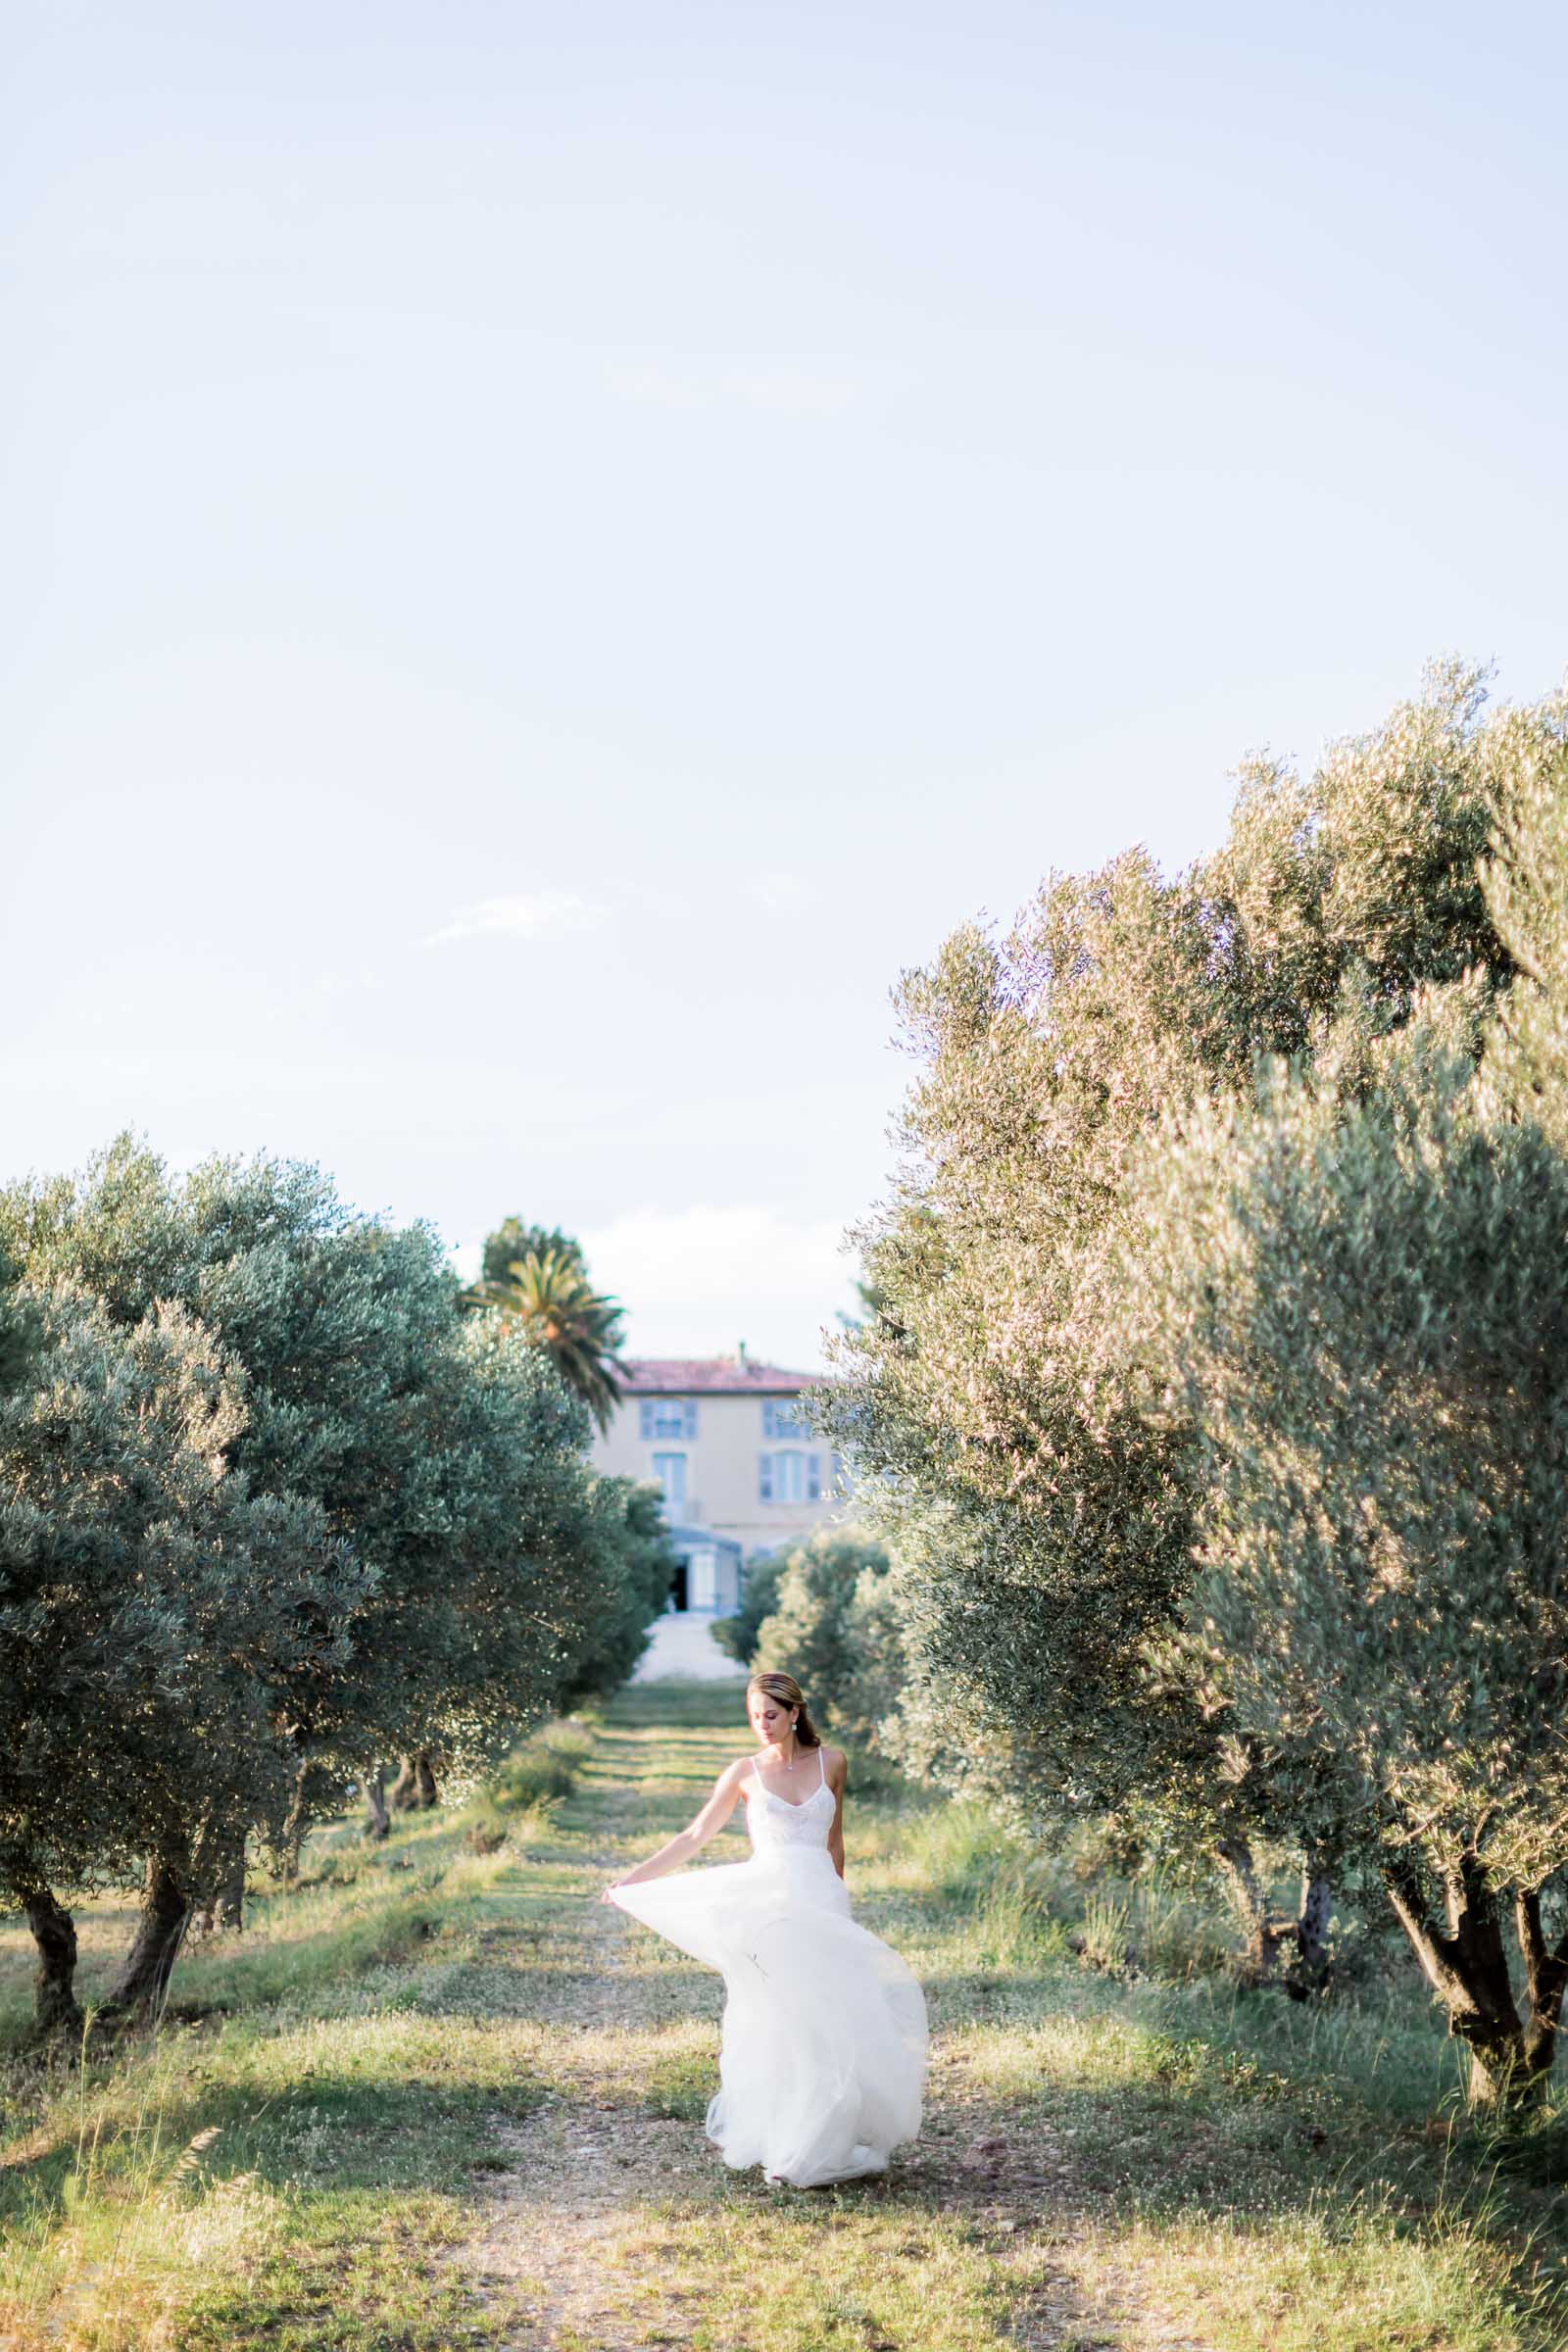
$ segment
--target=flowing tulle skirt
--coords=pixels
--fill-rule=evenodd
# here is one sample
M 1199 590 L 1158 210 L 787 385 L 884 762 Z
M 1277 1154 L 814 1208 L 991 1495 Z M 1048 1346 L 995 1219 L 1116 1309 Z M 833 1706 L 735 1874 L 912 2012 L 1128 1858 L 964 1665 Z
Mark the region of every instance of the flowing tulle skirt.
M 757 2166 L 802 2188 L 885 2170 L 890 2151 L 919 2131 L 926 2056 L 926 2010 L 919 1984 L 896 1952 L 852 1918 L 847 1890 L 825 1849 L 808 1847 L 767 1850 L 743 1863 L 688 1871 L 615 1889 L 613 1899 L 623 1910 L 724 1977 L 726 1990 L 719 2068 L 721 2087 L 709 2106 L 706 2131 L 731 2168 Z

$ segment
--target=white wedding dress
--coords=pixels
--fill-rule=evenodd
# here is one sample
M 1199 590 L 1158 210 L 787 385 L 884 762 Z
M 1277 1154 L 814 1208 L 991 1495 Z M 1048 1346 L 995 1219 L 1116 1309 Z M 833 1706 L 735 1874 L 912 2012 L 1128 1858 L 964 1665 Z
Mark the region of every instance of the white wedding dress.
M 926 2007 L 920 1986 L 902 1957 L 852 1918 L 848 1892 L 827 1849 L 836 1805 L 819 1753 L 819 1786 L 797 1805 L 764 1788 L 755 1764 L 745 1783 L 753 1856 L 746 1862 L 685 1871 L 612 1889 L 612 1898 L 623 1910 L 724 1977 L 726 1991 L 719 2065 L 721 2087 L 708 2109 L 707 2131 L 731 2168 L 761 2165 L 768 2176 L 808 2188 L 885 2170 L 891 2149 L 918 2133 L 926 2055 Z

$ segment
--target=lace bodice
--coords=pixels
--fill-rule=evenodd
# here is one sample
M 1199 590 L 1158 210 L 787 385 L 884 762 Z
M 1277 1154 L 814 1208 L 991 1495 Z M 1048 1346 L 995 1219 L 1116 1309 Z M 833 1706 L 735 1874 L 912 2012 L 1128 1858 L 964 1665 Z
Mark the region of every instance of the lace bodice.
M 804 1802 L 792 1803 L 767 1791 L 755 1768 L 745 1784 L 748 1800 L 748 1827 L 754 1853 L 788 1847 L 825 1849 L 835 1815 L 835 1797 L 825 1779 L 825 1766 L 817 1788 Z

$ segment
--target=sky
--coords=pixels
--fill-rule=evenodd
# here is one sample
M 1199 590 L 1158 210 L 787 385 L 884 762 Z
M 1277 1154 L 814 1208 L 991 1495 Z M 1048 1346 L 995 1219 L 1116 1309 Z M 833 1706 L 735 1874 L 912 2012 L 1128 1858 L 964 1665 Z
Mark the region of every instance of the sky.
M 126 1125 L 181 1168 L 217 1151 L 316 1160 L 360 1208 L 435 1224 L 464 1265 L 508 1212 L 582 1233 L 596 1279 L 626 1303 L 634 1354 L 750 1352 L 808 1369 L 855 1271 L 843 1236 L 885 1195 L 907 1062 L 894 1044 L 893 985 L 964 920 L 1006 921 L 1050 869 L 1093 865 L 1138 840 L 1177 867 L 1222 837 L 1238 760 L 1265 746 L 1306 763 L 1414 690 L 1434 655 L 1494 662 L 1503 698 L 1545 693 L 1568 662 L 1564 74 L 1568 18 L 1544 7 L 1004 4 L 484 4 L 51 5 L 9 11 L 0 127 L 0 246 L 10 355 L 0 376 L 0 1179 L 74 1166 Z

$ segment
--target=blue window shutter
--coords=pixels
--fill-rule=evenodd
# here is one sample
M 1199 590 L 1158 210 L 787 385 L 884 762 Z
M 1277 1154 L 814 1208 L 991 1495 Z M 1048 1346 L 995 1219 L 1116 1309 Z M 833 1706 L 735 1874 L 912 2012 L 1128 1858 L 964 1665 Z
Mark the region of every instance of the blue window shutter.
M 808 1456 L 808 1499 L 813 1501 L 820 1499 L 820 1455 L 814 1452 Z
M 695 1399 L 687 1399 L 685 1407 L 685 1435 L 690 1439 L 695 1439 L 697 1435 L 698 1409 Z
M 760 1456 L 759 1494 L 760 1500 L 771 1501 L 773 1494 L 773 1466 L 772 1457 L 764 1451 Z
M 640 1436 L 645 1442 L 653 1436 L 653 1405 L 646 1399 L 640 1402 Z

